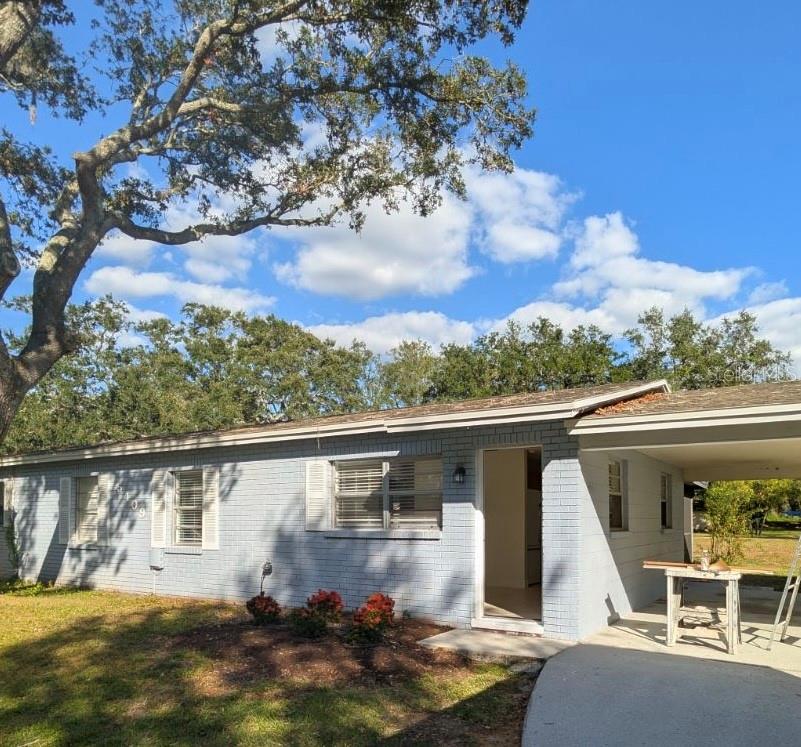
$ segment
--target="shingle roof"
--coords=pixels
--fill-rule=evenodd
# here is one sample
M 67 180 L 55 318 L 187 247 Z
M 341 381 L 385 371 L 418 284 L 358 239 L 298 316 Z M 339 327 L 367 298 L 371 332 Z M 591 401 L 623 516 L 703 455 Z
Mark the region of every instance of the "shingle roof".
M 630 381 L 587 387 L 535 392 L 390 409 L 375 410 L 289 421 L 235 427 L 217 430 L 188 432 L 150 436 L 35 452 L 26 452 L 25 456 L 67 453 L 71 451 L 130 444 L 145 444 L 149 442 L 161 442 L 168 439 L 192 439 L 223 434 L 247 436 L 253 434 L 277 435 L 284 431 L 343 425 L 380 422 L 389 422 L 411 418 L 433 418 L 464 413 L 485 413 L 489 411 L 523 407 L 552 406 L 556 408 L 573 409 L 580 407 L 586 401 L 601 398 L 611 403 L 622 397 L 639 396 L 631 391 L 638 388 L 653 391 L 664 385 L 662 381 L 653 382 Z M 596 401 L 595 406 L 586 408 L 589 412 L 598 406 Z M 11 457 L 22 455 L 5 455 Z
M 589 418 L 641 415 L 645 416 L 650 415 L 756 407 L 788 405 L 801 405 L 801 380 L 731 386 L 727 387 L 654 393 L 599 409 Z

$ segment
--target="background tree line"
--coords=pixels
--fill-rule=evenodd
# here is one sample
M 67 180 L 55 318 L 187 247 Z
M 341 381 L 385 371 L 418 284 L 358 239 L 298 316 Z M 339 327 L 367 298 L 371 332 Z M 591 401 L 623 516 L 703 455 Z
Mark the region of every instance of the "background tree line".
M 755 318 L 744 312 L 715 326 L 704 325 L 687 310 L 668 319 L 658 308 L 646 311 L 620 345 L 595 326 L 581 326 L 569 331 L 543 317 L 526 326 L 510 322 L 504 330 L 488 333 L 467 344 L 446 344 L 437 351 L 421 340 L 405 341 L 381 358 L 357 340 L 347 347 L 318 338 L 301 327 L 273 316 L 254 316 L 196 304 L 185 305 L 180 320 L 159 319 L 133 324 L 125 304 L 108 297 L 68 308 L 68 323 L 81 334 L 77 353 L 63 358 L 27 396 L 2 448 L 7 452 L 48 448 L 149 435 L 221 428 L 236 425 L 441 401 L 665 377 L 676 388 L 693 388 L 789 378 L 790 357 L 760 337 Z M 12 347 L 22 346 L 26 333 L 4 332 Z M 24 311 L 30 300 L 17 299 L 12 305 Z

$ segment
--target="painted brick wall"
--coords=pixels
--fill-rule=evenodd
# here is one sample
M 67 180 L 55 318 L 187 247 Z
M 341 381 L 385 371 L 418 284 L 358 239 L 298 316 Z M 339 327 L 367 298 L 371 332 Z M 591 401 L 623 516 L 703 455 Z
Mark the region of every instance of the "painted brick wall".
M 0 477 L 15 476 L 15 506 L 24 559 L 22 574 L 28 578 L 130 591 L 242 600 L 258 592 L 261 563 L 271 559 L 274 569 L 264 588 L 286 605 L 300 605 L 318 586 L 340 589 L 348 605 L 356 605 L 369 593 L 380 589 L 396 597 L 399 609 L 457 626 L 468 626 L 474 614 L 475 521 L 474 512 L 476 461 L 479 448 L 543 444 L 543 623 L 548 636 L 575 638 L 578 634 L 580 482 L 576 448 L 560 423 L 537 424 L 435 432 L 403 438 L 365 436 L 289 442 L 285 444 L 200 450 L 187 454 L 161 454 L 15 468 Z M 304 530 L 305 459 L 396 453 L 407 456 L 441 454 L 444 473 L 443 530 L 438 539 L 353 539 Z M 220 550 L 166 549 L 164 571 L 150 571 L 150 484 L 154 469 L 219 464 L 221 473 Z M 109 512 L 111 539 L 109 546 L 96 549 L 70 549 L 58 543 L 58 479 L 94 472 L 113 472 L 112 501 Z M 458 463 L 466 467 L 466 481 L 455 486 L 450 476 Z M 146 507 L 142 515 L 130 507 L 134 498 Z
M 579 633 L 582 638 L 602 628 L 618 617 L 645 606 L 665 594 L 665 582 L 662 572 L 642 569 L 642 561 L 646 559 L 683 560 L 683 479 L 680 469 L 633 451 L 616 453 L 582 452 L 577 466 L 580 471 L 579 498 L 581 505 L 581 573 L 579 623 Z M 624 460 L 627 477 L 629 517 L 628 532 L 610 532 L 608 528 L 608 463 L 610 459 Z M 662 530 L 660 510 L 660 476 L 663 472 L 671 474 L 673 479 L 672 529 Z

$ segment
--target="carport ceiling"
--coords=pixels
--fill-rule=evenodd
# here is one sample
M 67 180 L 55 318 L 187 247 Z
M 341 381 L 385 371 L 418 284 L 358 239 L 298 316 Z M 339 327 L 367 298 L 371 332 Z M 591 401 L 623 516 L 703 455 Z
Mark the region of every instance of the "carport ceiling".
M 785 477 L 801 478 L 801 438 L 750 442 L 699 444 L 652 448 L 641 448 L 636 450 L 657 460 L 664 461 L 681 468 L 687 481 L 731 479 L 765 479 Z

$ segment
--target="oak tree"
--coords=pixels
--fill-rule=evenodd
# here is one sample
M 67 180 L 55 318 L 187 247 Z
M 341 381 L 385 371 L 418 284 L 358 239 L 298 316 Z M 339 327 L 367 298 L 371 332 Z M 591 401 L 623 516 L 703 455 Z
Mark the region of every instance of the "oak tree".
M 71 155 L 36 143 L 23 128 L 0 125 L 0 300 L 25 264 L 33 267 L 30 331 L 20 350 L 12 350 L 0 339 L 0 439 L 4 436 L 26 393 L 63 357 L 80 344 L 64 313 L 77 280 L 100 243 L 115 233 L 165 246 L 187 244 L 211 235 L 238 235 L 263 227 L 328 225 L 343 218 L 358 228 L 365 203 L 378 199 L 390 210 L 406 199 L 423 215 L 436 208 L 445 189 L 463 195 L 462 169 L 470 162 L 486 169 L 511 169 L 510 151 L 530 135 L 533 113 L 525 104 L 525 76 L 511 63 L 498 67 L 470 50 L 487 37 L 510 45 L 524 18 L 527 2 L 520 0 L 98 0 L 94 5 L 51 0 L 0 3 L 0 113 L 20 106 L 36 118 L 60 116 L 78 128 L 73 136 L 84 144 Z

